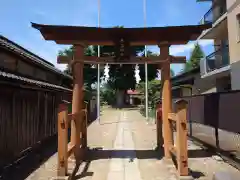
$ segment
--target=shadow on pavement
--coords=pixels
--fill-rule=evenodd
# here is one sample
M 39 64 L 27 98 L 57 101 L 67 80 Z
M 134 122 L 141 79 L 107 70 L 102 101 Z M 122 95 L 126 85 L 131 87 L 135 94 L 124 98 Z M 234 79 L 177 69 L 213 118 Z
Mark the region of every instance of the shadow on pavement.
M 195 179 L 199 179 L 200 177 L 204 177 L 205 176 L 202 172 L 198 171 L 194 171 L 190 169 L 189 170 L 189 175 L 190 175 Z
M 87 176 L 93 176 L 94 173 L 92 172 L 88 172 L 89 167 L 91 163 L 91 161 L 102 159 L 106 159 L 119 158 L 129 159 L 129 162 L 133 162 L 135 158 L 140 159 L 161 159 L 163 156 L 163 150 L 104 150 L 101 147 L 97 148 L 89 149 L 87 153 L 87 160 L 85 160 L 85 164 L 83 169 L 79 174 L 78 172 L 80 168 L 80 165 L 77 165 L 73 171 L 70 178 L 72 180 L 77 180 Z
M 94 173 L 92 172 L 88 172 L 89 167 L 91 163 L 91 161 L 87 160 L 82 171 L 81 172 L 77 174 L 77 173 L 79 170 L 80 164 L 76 165 L 76 166 L 73 171 L 72 174 L 71 174 L 69 179 L 73 180 L 77 180 L 82 178 L 85 177 L 89 176 L 93 176 Z
M 194 150 L 188 150 L 188 158 L 199 158 L 208 157 L 212 157 L 214 154 L 205 149 L 198 149 Z
M 188 158 L 199 158 L 208 157 L 212 157 L 213 154 L 205 149 L 198 149 L 194 150 L 188 150 Z M 205 176 L 202 172 L 198 171 L 191 170 L 189 167 L 189 175 L 193 177 L 195 180 L 195 178 L 197 179 L 201 177 Z M 178 166 L 176 157 L 173 153 L 172 156 L 172 160 L 176 168 L 176 170 Z
M 28 152 L 19 159 L 13 163 L 7 168 L 5 168 L 0 176 L 0 180 L 23 180 L 25 179 L 33 172 L 45 162 L 54 154 L 57 152 L 57 136 L 55 135 L 40 143 L 39 144 L 38 146 L 33 148 L 32 150 Z
M 131 161 L 136 158 L 139 159 L 162 159 L 163 155 L 163 150 L 103 150 L 100 148 L 94 148 L 96 149 L 91 149 L 89 152 L 89 157 L 91 160 L 106 159 L 121 158 L 125 159 L 129 158 Z
M 139 106 L 135 105 L 125 105 L 121 106 L 114 105 L 110 106 L 115 109 L 119 109 L 130 110 L 134 110 L 139 109 Z

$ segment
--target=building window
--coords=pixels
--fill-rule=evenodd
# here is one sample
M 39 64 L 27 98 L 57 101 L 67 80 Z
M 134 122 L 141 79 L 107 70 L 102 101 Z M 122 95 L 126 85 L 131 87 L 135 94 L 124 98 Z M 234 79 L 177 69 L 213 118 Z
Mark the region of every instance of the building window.
M 237 17 L 237 41 L 240 42 L 240 14 L 238 14 Z

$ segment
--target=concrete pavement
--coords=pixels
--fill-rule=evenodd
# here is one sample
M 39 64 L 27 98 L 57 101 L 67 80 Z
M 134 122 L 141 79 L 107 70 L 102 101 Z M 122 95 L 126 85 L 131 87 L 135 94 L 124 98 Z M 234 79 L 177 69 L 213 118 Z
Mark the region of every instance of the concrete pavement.
M 97 122 L 93 122 L 88 128 L 88 145 L 90 149 L 86 158 L 86 162 L 82 163 L 73 179 L 94 180 L 177 180 L 176 169 L 171 160 L 167 160 L 163 158 L 163 152 L 155 150 L 156 144 L 156 125 L 152 123 L 147 124 L 144 117 L 136 110 L 125 110 L 105 109 L 102 113 L 100 124 Z M 240 172 L 236 169 L 222 161 L 217 161 L 212 154 L 207 153 L 206 151 L 192 142 L 193 141 L 188 141 L 189 155 L 189 167 L 191 173 L 195 179 L 204 180 L 212 180 L 213 174 L 218 171 L 225 171 L 237 174 L 240 178 Z M 31 174 L 27 179 L 31 180 L 50 179 L 56 175 L 56 170 L 57 156 L 56 154 Z M 69 174 L 73 169 L 69 168 Z

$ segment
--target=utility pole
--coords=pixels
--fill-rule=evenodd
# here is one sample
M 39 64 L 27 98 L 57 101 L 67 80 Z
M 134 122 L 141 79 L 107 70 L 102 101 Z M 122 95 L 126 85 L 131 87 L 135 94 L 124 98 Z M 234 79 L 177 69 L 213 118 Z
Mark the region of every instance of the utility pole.
M 97 118 L 100 124 L 100 64 L 98 64 L 97 67 Z M 98 0 L 98 27 L 100 27 L 100 0 Z M 100 57 L 100 47 L 98 44 L 98 57 Z
M 145 108 L 146 120 L 148 120 L 148 65 L 149 64 L 145 63 Z M 143 7 L 144 23 L 144 27 L 146 28 L 147 21 L 146 16 L 146 0 L 143 0 Z M 147 47 L 145 44 L 145 57 L 147 57 Z

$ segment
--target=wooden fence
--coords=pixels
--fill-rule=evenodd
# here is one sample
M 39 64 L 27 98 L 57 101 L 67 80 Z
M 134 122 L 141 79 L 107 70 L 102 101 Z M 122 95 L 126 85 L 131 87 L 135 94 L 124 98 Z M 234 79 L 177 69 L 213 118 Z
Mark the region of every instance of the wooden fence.
M 76 114 L 71 114 L 68 109 L 69 104 L 63 103 L 59 105 L 58 114 L 58 176 L 63 177 L 67 175 L 68 171 L 68 159 L 73 153 L 74 155 L 76 160 L 76 164 L 81 163 L 77 161 L 79 161 L 83 159 L 83 152 L 87 147 L 87 128 L 88 120 L 87 103 L 85 103 L 85 105 L 81 112 L 75 113 Z M 80 147 L 76 147 L 76 145 L 71 142 L 69 142 L 68 137 L 68 132 L 69 128 L 75 131 L 78 136 L 79 134 L 80 142 Z M 71 121 L 81 120 L 82 119 L 81 127 L 80 132 L 76 132 L 78 131 L 76 127 L 71 127 Z M 80 154 L 80 157 L 76 157 L 79 156 Z
M 3 167 L 19 157 L 26 152 L 45 139 L 52 136 L 56 134 L 57 130 L 57 117 L 58 105 L 64 93 L 56 91 L 50 91 L 44 90 L 40 88 L 36 90 L 5 85 L 0 85 L 0 151 L 0 167 Z
M 181 176 L 187 176 L 189 175 L 188 168 L 188 159 L 187 138 L 187 101 L 183 100 L 179 100 L 175 102 L 175 112 L 168 113 L 168 119 L 170 123 L 168 123 L 172 126 L 169 128 L 171 132 L 172 133 L 169 133 L 173 135 L 174 127 L 175 125 L 176 129 L 176 143 L 174 143 L 174 139 L 173 136 L 171 141 L 172 142 L 168 142 L 169 145 L 168 145 L 170 153 L 176 160 L 177 164 L 178 175 Z M 161 118 L 162 109 L 160 103 L 158 106 L 156 118 L 157 117 L 156 125 L 157 123 L 157 134 L 158 142 L 163 142 L 161 132 L 162 128 L 161 123 L 162 119 Z M 169 129 L 164 129 L 162 130 L 166 131 Z

